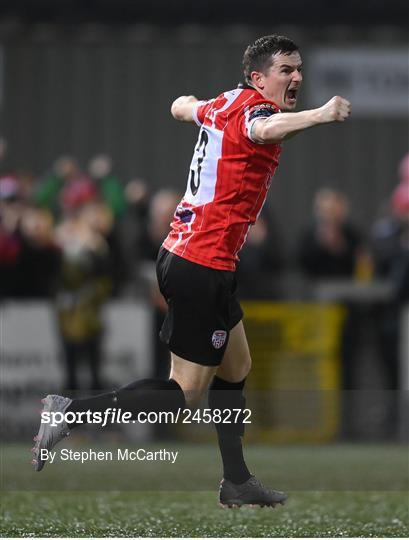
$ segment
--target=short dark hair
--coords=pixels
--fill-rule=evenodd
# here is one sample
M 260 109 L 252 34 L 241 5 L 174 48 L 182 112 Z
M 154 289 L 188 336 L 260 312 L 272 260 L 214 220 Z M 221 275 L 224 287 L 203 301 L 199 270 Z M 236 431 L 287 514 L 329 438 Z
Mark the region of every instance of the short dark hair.
M 273 34 L 272 35 L 264 36 L 258 39 L 247 47 L 244 53 L 243 60 L 244 77 L 246 82 L 251 81 L 251 72 L 254 71 L 265 72 L 273 63 L 272 56 L 278 53 L 285 54 L 290 54 L 295 51 L 299 51 L 299 47 L 290 39 L 284 36 Z

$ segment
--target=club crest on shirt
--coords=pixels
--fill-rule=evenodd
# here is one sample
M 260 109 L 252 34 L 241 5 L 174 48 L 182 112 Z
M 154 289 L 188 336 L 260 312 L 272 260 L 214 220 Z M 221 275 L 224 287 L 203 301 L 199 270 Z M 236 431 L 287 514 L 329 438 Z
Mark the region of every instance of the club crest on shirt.
M 225 344 L 227 336 L 227 332 L 223 330 L 217 330 L 213 332 L 212 339 L 212 343 L 214 348 L 216 349 L 220 349 Z

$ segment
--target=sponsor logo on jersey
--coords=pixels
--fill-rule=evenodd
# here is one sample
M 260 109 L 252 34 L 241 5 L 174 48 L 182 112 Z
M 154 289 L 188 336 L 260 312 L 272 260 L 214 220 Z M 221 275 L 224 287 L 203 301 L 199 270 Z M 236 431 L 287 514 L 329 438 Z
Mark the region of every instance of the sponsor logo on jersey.
M 176 210 L 176 211 L 175 215 L 184 223 L 190 223 L 195 215 L 194 211 L 188 208 L 179 205 Z
M 225 344 L 227 336 L 227 332 L 223 330 L 215 330 L 212 336 L 212 343 L 214 348 L 216 349 L 220 349 Z
M 255 106 L 250 109 L 249 117 L 249 121 L 250 121 L 256 118 L 260 118 L 263 117 L 263 118 L 268 117 L 278 112 L 276 108 L 271 104 L 265 103 L 267 104 L 263 104 L 257 105 Z

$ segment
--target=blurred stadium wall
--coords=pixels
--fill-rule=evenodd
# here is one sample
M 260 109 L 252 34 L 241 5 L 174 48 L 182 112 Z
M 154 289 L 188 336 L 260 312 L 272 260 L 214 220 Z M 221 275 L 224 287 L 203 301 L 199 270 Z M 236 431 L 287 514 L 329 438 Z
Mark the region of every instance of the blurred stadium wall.
M 331 97 L 336 88 L 352 99 L 354 115 L 343 127 L 323 127 L 287 144 L 269 200 L 282 224 L 291 223 L 291 232 L 282 227 L 287 243 L 306 220 L 305 211 L 318 187 L 325 185 L 343 190 L 352 200 L 352 218 L 367 230 L 389 196 L 397 180 L 397 164 L 407 150 L 408 86 L 406 3 L 369 1 L 358 3 L 342 2 L 342 11 L 319 0 L 309 5 L 297 0 L 288 7 L 255 0 L 250 11 L 244 2 L 209 2 L 203 8 L 187 2 L 111 2 L 96 0 L 91 5 L 66 0 L 55 5 L 45 0 L 34 3 L 22 0 L 15 2 L 4 1 L 0 7 L 1 71 L 1 132 L 9 141 L 8 166 L 28 169 L 39 175 L 62 153 L 74 154 L 82 163 L 96 151 L 110 152 L 122 179 L 137 175 L 147 179 L 155 187 L 166 185 L 183 188 L 196 132 L 194 127 L 181 129 L 170 117 L 169 108 L 173 99 L 180 94 L 192 93 L 201 98 L 208 98 L 237 85 L 241 78 L 241 56 L 246 45 L 260 35 L 277 32 L 291 36 L 301 46 L 305 64 L 305 86 L 300 106 L 308 108 Z M 379 98 L 368 109 L 364 105 L 374 91 Z M 321 61 L 327 51 L 327 65 Z

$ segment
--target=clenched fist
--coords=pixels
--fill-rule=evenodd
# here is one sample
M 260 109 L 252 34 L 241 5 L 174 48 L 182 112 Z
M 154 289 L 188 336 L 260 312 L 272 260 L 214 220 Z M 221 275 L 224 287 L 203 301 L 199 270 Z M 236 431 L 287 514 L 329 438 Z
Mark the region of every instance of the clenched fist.
M 343 122 L 347 118 L 348 118 L 351 112 L 351 105 L 349 101 L 339 96 L 334 96 L 325 104 L 319 108 L 321 122 L 323 123 L 336 122 L 334 121 Z

